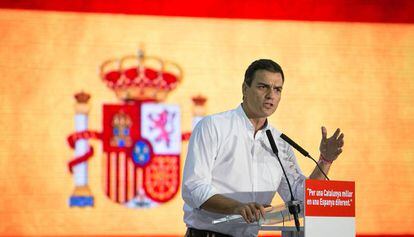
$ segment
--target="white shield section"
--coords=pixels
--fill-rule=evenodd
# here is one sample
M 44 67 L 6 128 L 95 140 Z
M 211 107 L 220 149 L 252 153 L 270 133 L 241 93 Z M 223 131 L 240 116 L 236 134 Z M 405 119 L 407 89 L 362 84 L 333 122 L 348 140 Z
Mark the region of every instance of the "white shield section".
M 153 153 L 161 155 L 168 155 L 166 154 L 175 155 L 180 154 L 181 150 L 181 117 L 179 105 L 169 105 L 154 103 L 143 103 L 141 106 L 141 136 L 146 139 L 149 140 L 153 147 Z

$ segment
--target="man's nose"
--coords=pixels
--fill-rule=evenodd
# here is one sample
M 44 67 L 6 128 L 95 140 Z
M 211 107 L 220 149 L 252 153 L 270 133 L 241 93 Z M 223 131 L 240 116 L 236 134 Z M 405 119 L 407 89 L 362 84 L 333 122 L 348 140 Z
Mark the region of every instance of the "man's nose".
M 272 89 L 268 89 L 266 94 L 266 98 L 275 98 L 277 93 L 277 91 Z

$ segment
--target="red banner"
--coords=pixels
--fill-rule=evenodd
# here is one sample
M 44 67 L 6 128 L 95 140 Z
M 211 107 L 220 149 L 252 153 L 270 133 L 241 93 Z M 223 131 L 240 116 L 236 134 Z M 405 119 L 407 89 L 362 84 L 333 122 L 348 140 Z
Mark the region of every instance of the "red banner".
M 328 216 L 355 217 L 355 183 L 348 181 L 332 181 L 310 180 L 306 180 L 305 197 L 305 216 Z
M 81 0 L 55 0 L 51 1 L 39 0 L 24 1 L 4 0 L 0 2 L 0 8 L 41 10 L 62 11 L 108 13 L 116 13 L 138 15 L 149 15 L 172 16 L 221 18 L 257 19 L 280 20 L 321 21 L 366 22 L 401 23 L 414 23 L 414 1 L 408 0 L 367 0 L 363 1 L 355 0 L 321 0 L 317 1 L 309 0 L 298 0 L 294 1 L 280 0 L 246 0 L 242 1 L 234 0 L 223 1 L 211 0 L 203 1 L 196 4 L 192 1 L 184 0 L 174 1 L 152 0 L 154 1 L 138 0 L 127 0 L 109 1 L 91 0 L 87 1 Z

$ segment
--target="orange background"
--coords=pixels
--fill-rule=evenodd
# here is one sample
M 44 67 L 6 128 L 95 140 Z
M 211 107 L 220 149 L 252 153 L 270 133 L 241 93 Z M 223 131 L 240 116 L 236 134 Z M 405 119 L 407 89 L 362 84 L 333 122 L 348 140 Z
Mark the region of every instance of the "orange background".
M 338 126 L 345 132 L 345 150 L 330 172 L 332 180 L 356 180 L 356 211 L 357 233 L 413 234 L 414 184 L 414 142 L 412 134 L 414 130 L 414 26 L 410 24 L 346 23 L 218 19 L 142 16 L 9 10 L 0 9 L 0 123 L 1 128 L 0 149 L 0 235 L 116 235 L 164 234 L 183 235 L 185 228 L 182 219 L 182 199 L 178 193 L 172 201 L 151 209 L 132 210 L 116 204 L 105 197 L 102 186 L 102 148 L 99 142 L 91 141 L 97 153 L 89 162 L 89 184 L 95 197 L 95 208 L 68 208 L 68 199 L 74 187 L 67 165 L 73 154 L 66 142 L 66 136 L 74 131 L 74 94 L 82 90 L 92 94 L 89 128 L 101 131 L 102 103 L 119 103 L 113 92 L 105 86 L 99 78 L 98 67 L 106 60 L 132 54 L 143 44 L 146 53 L 177 62 L 184 69 L 184 79 L 177 89 L 171 93 L 165 103 L 181 105 L 183 132 L 191 129 L 192 106 L 191 97 L 201 93 L 208 98 L 207 111 L 213 113 L 234 108 L 241 102 L 241 84 L 245 68 L 256 58 L 271 58 L 279 62 L 285 70 L 286 79 L 281 103 L 277 111 L 270 119 L 271 123 L 290 136 L 317 157 L 320 138 L 320 125 L 326 125 L 330 134 Z M 312 162 L 296 154 L 305 174 L 309 174 L 313 167 Z M 187 143 L 183 143 L 182 163 L 184 163 Z

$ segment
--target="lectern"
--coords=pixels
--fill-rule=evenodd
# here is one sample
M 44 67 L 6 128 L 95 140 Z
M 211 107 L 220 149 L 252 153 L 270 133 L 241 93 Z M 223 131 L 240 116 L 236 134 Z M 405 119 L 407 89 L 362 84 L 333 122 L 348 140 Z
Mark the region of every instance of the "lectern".
M 272 210 L 266 213 L 266 220 L 260 220 L 249 225 L 258 225 L 261 231 L 280 231 L 283 237 L 341 237 L 355 237 L 355 183 L 352 181 L 338 181 L 306 180 L 304 195 L 305 198 L 301 206 L 301 214 L 300 212 L 301 222 L 300 231 L 292 224 L 293 217 L 289 212 L 288 207 L 284 205 L 274 206 Z M 232 215 L 212 221 L 215 224 L 225 224 L 225 222 L 240 222 L 243 218 L 239 215 Z

